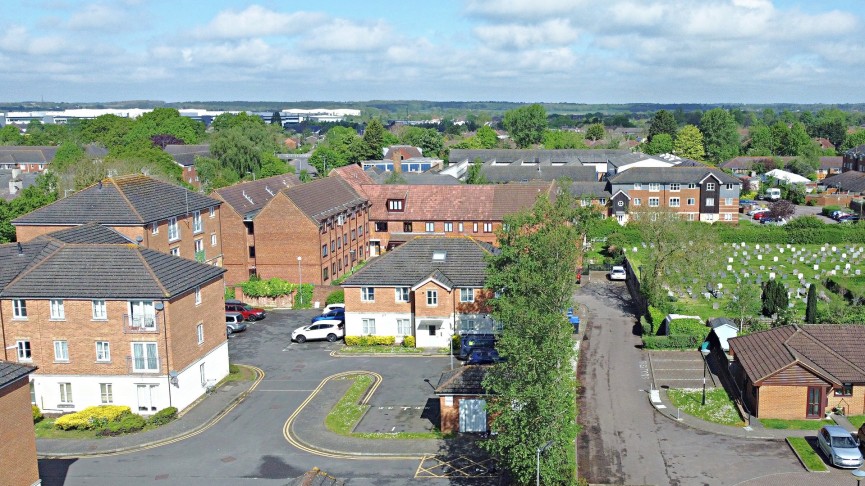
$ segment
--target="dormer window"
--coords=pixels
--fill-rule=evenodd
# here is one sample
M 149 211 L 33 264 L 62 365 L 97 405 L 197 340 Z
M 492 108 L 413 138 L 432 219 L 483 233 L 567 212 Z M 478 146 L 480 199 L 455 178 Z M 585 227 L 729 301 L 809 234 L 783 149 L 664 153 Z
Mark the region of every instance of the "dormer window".
M 437 250 L 433 252 L 432 259 L 434 261 L 444 261 L 446 258 L 446 251 L 442 250 Z
M 387 199 L 387 207 L 389 212 L 400 212 L 404 211 L 404 199 Z

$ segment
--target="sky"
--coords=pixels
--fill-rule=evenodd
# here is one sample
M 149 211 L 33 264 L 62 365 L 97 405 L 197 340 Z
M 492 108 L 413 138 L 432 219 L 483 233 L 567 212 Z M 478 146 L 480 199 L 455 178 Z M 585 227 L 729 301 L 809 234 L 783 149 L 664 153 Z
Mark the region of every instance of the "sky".
M 865 103 L 865 0 L 345 0 L 300 1 L 158 0 L 75 1 L 69 0 L 2 0 L 0 8 L 0 102 L 31 101 L 93 102 L 148 99 L 172 102 L 214 100 L 281 101 L 327 100 L 332 101 L 397 100 L 618 103 Z

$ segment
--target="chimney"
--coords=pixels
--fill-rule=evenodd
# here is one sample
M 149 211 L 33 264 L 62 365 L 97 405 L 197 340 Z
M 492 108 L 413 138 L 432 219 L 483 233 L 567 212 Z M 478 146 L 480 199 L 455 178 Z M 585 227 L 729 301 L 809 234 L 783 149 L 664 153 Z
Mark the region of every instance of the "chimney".
M 394 168 L 393 172 L 399 174 L 402 172 L 402 158 L 400 154 L 399 150 L 392 150 L 392 154 L 391 158 L 393 162 Z
M 98 190 L 100 190 L 100 192 L 103 188 L 103 184 L 101 180 L 98 183 Z
M 19 256 L 23 256 L 24 254 L 23 247 L 21 243 L 19 241 L 17 244 L 17 248 Z

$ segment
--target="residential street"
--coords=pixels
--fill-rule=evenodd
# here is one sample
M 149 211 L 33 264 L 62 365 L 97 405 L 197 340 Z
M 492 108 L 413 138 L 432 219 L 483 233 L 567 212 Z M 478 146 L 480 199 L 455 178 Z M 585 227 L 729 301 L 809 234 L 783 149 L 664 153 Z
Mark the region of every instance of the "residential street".
M 635 319 L 630 309 L 631 301 L 624 283 L 609 282 L 596 278 L 577 292 L 577 300 L 589 308 L 589 327 L 581 348 L 580 377 L 583 386 L 579 412 L 583 430 L 578 440 L 579 472 L 592 483 L 674 485 L 710 484 L 715 485 L 733 485 L 752 478 L 783 472 L 801 472 L 802 468 L 784 442 L 751 441 L 710 434 L 685 427 L 655 413 L 648 400 L 647 392 L 650 382 L 646 353 L 637 347 L 640 342 L 635 325 Z

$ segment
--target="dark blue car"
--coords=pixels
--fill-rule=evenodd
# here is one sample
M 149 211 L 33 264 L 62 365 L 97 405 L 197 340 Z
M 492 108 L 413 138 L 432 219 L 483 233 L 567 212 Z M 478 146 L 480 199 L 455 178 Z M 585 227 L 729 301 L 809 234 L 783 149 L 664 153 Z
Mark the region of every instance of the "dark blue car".
M 344 308 L 336 308 L 328 312 L 311 318 L 311 323 L 314 323 L 320 320 L 326 320 L 324 319 L 333 320 L 338 320 L 344 323 L 345 321 L 345 312 Z
M 476 349 L 472 351 L 465 364 L 471 365 L 492 364 L 497 363 L 504 360 L 499 355 L 496 349 L 488 348 L 481 349 Z
M 460 351 L 459 355 L 460 359 L 467 359 L 474 349 L 488 349 L 494 347 L 496 340 L 496 336 L 491 334 L 470 334 L 462 336 L 461 341 Z

